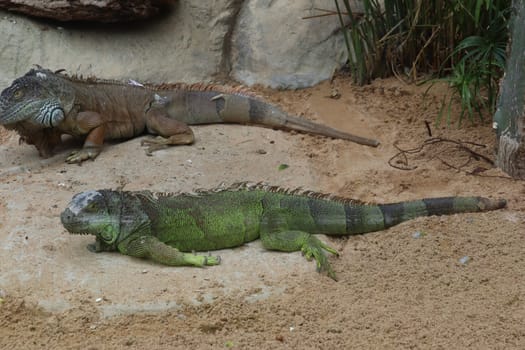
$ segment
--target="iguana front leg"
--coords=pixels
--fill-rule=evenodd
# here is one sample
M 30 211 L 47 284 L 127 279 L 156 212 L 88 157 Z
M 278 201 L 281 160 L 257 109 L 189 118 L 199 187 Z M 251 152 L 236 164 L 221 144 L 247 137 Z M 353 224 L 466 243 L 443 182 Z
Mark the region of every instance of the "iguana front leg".
M 315 259 L 318 271 L 321 272 L 325 271 L 331 279 L 338 280 L 330 264 L 324 251 L 337 255 L 338 252 L 321 241 L 316 237 L 309 233 L 304 231 L 287 229 L 286 214 L 284 209 L 274 209 L 264 214 L 262 219 L 260 229 L 260 238 L 263 245 L 266 249 L 283 251 L 288 252 L 297 251 L 301 251 L 307 260 Z
M 120 244 L 118 249 L 124 254 L 136 257 L 149 258 L 161 264 L 173 266 L 198 266 L 198 267 L 214 265 L 218 265 L 221 260 L 219 256 L 214 256 L 198 255 L 190 253 L 184 253 L 175 248 L 165 244 L 153 236 L 141 236 L 129 242 Z
M 81 134 L 87 134 L 84 144 L 82 149 L 72 152 L 66 159 L 66 163 L 80 163 L 89 159 L 95 159 L 100 153 L 102 149 L 106 131 L 106 127 L 102 117 L 99 113 L 90 111 L 85 111 L 83 112 L 79 112 L 76 118 L 76 127 Z
M 151 155 L 154 151 L 165 148 L 171 145 L 183 145 L 192 144 L 194 141 L 194 134 L 187 124 L 169 117 L 164 108 L 160 107 L 159 108 L 153 107 L 146 114 L 148 132 L 152 134 L 161 135 L 156 138 L 143 140 L 140 145 L 148 145 L 146 152 L 147 155 Z

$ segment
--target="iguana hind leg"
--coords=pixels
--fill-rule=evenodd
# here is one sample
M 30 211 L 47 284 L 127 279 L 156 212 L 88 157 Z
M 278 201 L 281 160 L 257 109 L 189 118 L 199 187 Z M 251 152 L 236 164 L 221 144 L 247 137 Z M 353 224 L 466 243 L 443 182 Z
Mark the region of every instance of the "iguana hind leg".
M 288 252 L 297 251 L 301 251 L 307 260 L 315 259 L 318 271 L 327 273 L 330 278 L 337 280 L 336 276 L 326 256 L 325 251 L 333 254 L 338 255 L 337 251 L 324 243 L 313 235 L 307 232 L 299 230 L 291 230 L 287 229 L 286 214 L 280 213 L 284 209 L 277 209 L 264 214 L 261 221 L 260 234 L 260 238 L 263 245 L 266 249 L 283 251 Z
M 136 257 L 149 258 L 161 264 L 173 266 L 196 266 L 200 267 L 205 266 L 218 265 L 221 260 L 219 256 L 214 256 L 198 255 L 190 253 L 184 253 L 175 248 L 165 244 L 153 236 L 142 236 L 128 243 L 123 247 L 119 246 L 119 250 L 125 254 Z
M 151 155 L 154 151 L 165 148 L 172 145 L 183 145 L 192 144 L 194 141 L 194 134 L 190 127 L 186 124 L 170 117 L 162 109 L 152 108 L 147 113 L 147 124 L 148 132 L 152 134 L 161 135 L 155 138 L 143 140 L 140 145 L 148 145 L 146 152 L 147 155 Z

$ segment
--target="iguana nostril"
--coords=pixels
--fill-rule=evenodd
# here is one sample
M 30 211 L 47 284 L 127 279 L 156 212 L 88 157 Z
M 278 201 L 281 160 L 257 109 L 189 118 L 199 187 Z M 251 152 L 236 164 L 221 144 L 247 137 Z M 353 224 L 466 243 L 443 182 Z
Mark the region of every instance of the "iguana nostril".
M 68 207 L 61 213 L 60 219 L 61 217 L 61 221 L 63 224 L 71 221 L 72 218 L 72 214 Z

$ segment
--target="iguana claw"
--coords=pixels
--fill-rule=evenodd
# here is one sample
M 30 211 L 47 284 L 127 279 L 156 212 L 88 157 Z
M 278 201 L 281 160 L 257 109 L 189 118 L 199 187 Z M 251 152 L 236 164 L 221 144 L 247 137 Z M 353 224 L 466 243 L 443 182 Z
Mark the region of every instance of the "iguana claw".
M 147 146 L 146 151 L 146 155 L 151 156 L 153 152 L 175 145 L 185 145 L 190 144 L 194 142 L 194 138 L 193 134 L 191 130 L 187 133 L 183 133 L 174 135 L 167 137 L 158 136 L 154 138 L 148 138 L 141 141 L 141 146 Z
M 202 265 L 207 266 L 219 265 L 221 261 L 221 257 L 219 256 L 214 256 L 208 255 L 210 256 L 205 256 L 204 264 Z
M 97 250 L 97 247 L 95 243 L 91 243 L 86 246 L 87 250 L 91 252 L 96 253 L 100 252 L 101 251 Z
M 165 142 L 166 139 L 159 136 L 160 137 L 158 137 L 154 139 L 149 139 L 141 140 L 141 146 L 146 147 L 145 151 L 147 156 L 152 156 L 155 151 L 167 148 L 169 146 L 167 142 Z
M 99 155 L 101 150 L 100 148 L 90 147 L 85 147 L 77 151 L 72 152 L 66 159 L 66 162 L 71 164 L 75 163 L 79 163 L 79 164 L 86 160 L 90 159 L 93 160 Z
M 324 243 L 314 236 L 310 236 L 300 250 L 307 260 L 315 259 L 318 272 L 326 271 L 327 275 L 331 278 L 337 281 L 337 278 L 328 260 L 324 250 L 337 256 L 340 254 L 337 251 Z

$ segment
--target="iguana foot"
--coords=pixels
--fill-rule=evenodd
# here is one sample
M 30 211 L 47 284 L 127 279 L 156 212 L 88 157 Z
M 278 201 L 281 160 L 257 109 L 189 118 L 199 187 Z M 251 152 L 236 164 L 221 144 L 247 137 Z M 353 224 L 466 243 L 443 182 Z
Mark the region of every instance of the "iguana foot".
M 326 272 L 329 277 L 337 281 L 337 278 L 328 260 L 324 250 L 337 256 L 340 254 L 337 251 L 324 243 L 314 236 L 310 236 L 304 244 L 301 249 L 303 254 L 307 260 L 315 259 L 318 272 Z
M 168 146 L 177 145 L 185 145 L 194 143 L 194 138 L 193 134 L 183 133 L 185 134 L 179 134 L 170 136 L 166 138 L 161 136 L 158 136 L 154 138 L 149 138 L 141 141 L 141 146 L 147 146 L 146 150 L 146 154 L 150 157 L 154 151 L 167 148 Z
M 98 250 L 97 245 L 96 243 L 91 243 L 86 246 L 87 250 L 93 253 L 97 253 L 102 251 L 100 250 Z
M 142 140 L 141 142 L 141 146 L 147 146 L 145 150 L 146 154 L 146 155 L 151 156 L 153 155 L 153 152 L 163 149 L 167 148 L 170 146 L 166 143 L 156 143 L 155 140 L 159 138 L 164 139 L 160 136 L 155 139 L 150 139 Z
M 186 262 L 192 265 L 200 267 L 204 266 L 208 266 L 219 265 L 221 261 L 221 260 L 220 256 L 203 255 L 189 254 L 185 254 L 184 259 Z
M 85 147 L 77 151 L 72 152 L 66 159 L 66 162 L 71 164 L 75 163 L 79 163 L 79 164 L 86 160 L 90 159 L 94 160 L 100 153 L 101 152 L 101 148 L 97 147 Z
M 219 256 L 214 256 L 208 255 L 206 258 L 205 265 L 208 266 L 219 265 L 221 261 L 221 257 Z
M 86 247 L 88 251 L 95 253 L 103 252 L 106 251 L 110 251 L 115 250 L 110 246 L 109 246 L 102 241 L 97 239 L 95 242 L 95 243 L 88 244 Z

